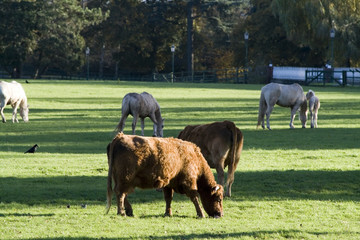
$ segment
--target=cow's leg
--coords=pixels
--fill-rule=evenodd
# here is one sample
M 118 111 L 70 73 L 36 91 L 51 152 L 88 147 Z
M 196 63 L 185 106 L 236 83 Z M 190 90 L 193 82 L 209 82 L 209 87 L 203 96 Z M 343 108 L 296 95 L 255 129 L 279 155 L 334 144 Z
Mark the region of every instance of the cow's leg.
M 117 208 L 117 214 L 122 216 L 126 216 L 125 208 L 124 204 L 126 196 L 126 194 L 124 192 L 116 191 Z
M 231 197 L 231 187 L 234 181 L 234 174 L 236 167 L 236 165 L 230 164 L 228 166 L 228 174 L 226 184 L 226 192 L 225 196 L 230 197 Z
M 124 200 L 125 210 L 126 215 L 129 216 L 133 217 L 134 215 L 133 216 L 133 211 L 132 207 L 127 198 L 127 195 Z
M 188 194 L 189 197 L 193 203 L 196 209 L 197 215 L 200 218 L 204 218 L 205 216 L 205 215 L 202 209 L 201 208 L 199 200 L 198 193 L 196 190 L 190 190 L 190 192 Z
M 224 178 L 225 178 L 224 167 L 224 159 L 220 159 L 219 163 L 216 166 L 216 170 L 218 177 L 217 175 L 218 183 L 221 184 L 223 187 L 224 185 L 224 181 L 225 183 Z
M 171 204 L 173 197 L 173 192 L 174 192 L 172 188 L 166 187 L 162 189 L 164 190 L 163 191 L 166 204 L 166 207 L 164 216 L 172 216 Z
M 145 125 L 144 121 L 145 122 L 144 118 L 141 118 L 141 136 L 144 136 L 144 131 Z

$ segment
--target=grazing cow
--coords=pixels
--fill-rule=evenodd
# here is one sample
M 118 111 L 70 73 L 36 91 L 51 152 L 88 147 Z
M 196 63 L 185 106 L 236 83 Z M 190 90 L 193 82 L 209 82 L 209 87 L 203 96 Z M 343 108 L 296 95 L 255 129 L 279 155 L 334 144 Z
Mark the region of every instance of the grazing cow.
M 318 111 L 320 107 L 320 100 L 315 96 L 315 92 L 311 90 L 310 89 L 306 95 L 306 97 L 309 102 L 309 108 L 311 120 L 311 128 L 317 128 Z
M 223 187 L 217 184 L 209 166 L 196 145 L 192 143 L 173 138 L 144 137 L 119 133 L 107 147 L 109 169 L 108 173 L 107 194 L 107 213 L 111 207 L 112 192 L 114 191 L 116 195 L 117 205 L 117 213 L 123 216 L 133 216 L 133 211 L 131 205 L 127 199 L 127 195 L 132 192 L 136 187 L 143 188 L 163 188 L 164 197 L 166 202 L 165 216 L 172 216 L 171 203 L 174 191 L 181 194 L 186 194 L 191 200 L 195 206 L 198 217 L 205 217 L 204 213 L 199 203 L 199 196 L 206 213 L 211 217 L 221 217 L 223 214 L 222 206 L 223 194 Z M 115 184 L 114 189 L 112 189 L 112 179 Z
M 243 136 L 241 131 L 237 128 L 233 122 L 229 121 L 225 121 L 221 122 L 217 122 L 201 125 L 188 125 L 179 133 L 178 138 L 192 142 L 199 146 L 203 155 L 207 161 L 211 168 L 215 168 L 218 175 L 218 182 L 224 186 L 224 168 L 228 167 L 228 175 L 226 183 L 226 192 L 225 196 L 231 197 L 231 187 L 234 181 L 234 173 L 240 158 L 243 145 Z

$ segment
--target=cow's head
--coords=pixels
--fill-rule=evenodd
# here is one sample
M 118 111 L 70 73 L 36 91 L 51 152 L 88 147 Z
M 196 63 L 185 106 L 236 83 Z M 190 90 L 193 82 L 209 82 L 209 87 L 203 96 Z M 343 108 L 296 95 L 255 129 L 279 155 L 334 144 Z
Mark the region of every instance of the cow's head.
M 210 192 L 203 192 L 200 196 L 202 204 L 207 214 L 211 217 L 218 218 L 223 216 L 223 198 L 224 190 L 222 186 L 218 184 L 216 186 L 212 188 Z

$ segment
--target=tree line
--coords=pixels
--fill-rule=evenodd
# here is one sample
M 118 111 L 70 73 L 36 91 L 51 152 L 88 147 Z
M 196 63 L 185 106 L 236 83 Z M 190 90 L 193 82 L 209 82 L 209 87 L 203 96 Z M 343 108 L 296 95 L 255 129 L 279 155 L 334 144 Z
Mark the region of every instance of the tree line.
M 90 50 L 88 57 L 92 71 L 97 71 L 99 75 L 111 71 L 144 73 L 172 71 L 170 46 L 175 44 L 175 71 L 218 69 L 249 66 L 251 70 L 271 63 L 278 66 L 298 66 L 321 67 L 330 62 L 333 66 L 350 67 L 358 67 L 360 62 L 360 1 L 346 0 L 300 0 L 296 1 L 278 0 L 224 0 L 220 1 L 202 0 L 76 0 L 25 0 L 3 0 L 0 4 L 0 66 L 14 78 L 20 78 L 25 66 L 31 70 L 34 78 L 40 77 L 50 69 L 56 69 L 67 74 L 73 74 L 84 70 L 86 65 L 86 48 Z M 243 38 L 246 31 L 249 35 L 248 41 Z M 332 30 L 335 36 L 329 37 Z

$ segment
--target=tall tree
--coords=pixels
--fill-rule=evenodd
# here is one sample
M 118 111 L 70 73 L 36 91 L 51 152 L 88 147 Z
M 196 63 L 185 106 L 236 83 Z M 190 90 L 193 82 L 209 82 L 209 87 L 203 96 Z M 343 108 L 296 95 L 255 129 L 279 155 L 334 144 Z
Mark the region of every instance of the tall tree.
M 120 71 L 135 71 L 141 73 L 148 73 L 156 70 L 161 71 L 165 69 L 170 58 L 170 47 L 173 43 L 178 47 L 181 43 L 181 38 L 184 33 L 183 29 L 184 21 L 182 16 L 184 11 L 182 1 L 148 1 L 126 0 L 111 0 L 109 4 L 110 15 L 108 19 L 99 25 L 94 27 L 89 27 L 84 34 L 88 42 L 94 49 L 98 48 L 100 42 L 105 42 L 107 49 L 111 51 L 114 62 L 118 62 Z M 88 6 L 97 6 L 92 4 Z
M 289 39 L 297 45 L 306 45 L 313 49 L 327 49 L 328 54 L 323 58 L 325 60 L 330 58 L 329 43 L 329 37 L 330 29 L 334 28 L 336 32 L 335 45 L 336 57 L 334 62 L 338 65 L 356 65 L 360 63 L 360 33 L 359 29 L 360 19 L 360 1 L 348 0 L 300 0 L 296 1 L 276 0 L 272 0 L 272 6 L 273 12 L 279 17 L 280 21 L 283 25 Z
M 249 58 L 250 67 L 261 66 L 266 66 L 271 62 L 276 65 L 313 66 L 320 66 L 323 64 L 322 60 L 322 54 L 321 49 L 312 50 L 307 46 L 303 44 L 296 45 L 296 44 L 288 39 L 286 32 L 279 20 L 279 18 L 272 13 L 271 4 L 271 0 L 251 0 L 251 6 L 235 28 L 232 36 L 233 48 L 237 55 L 235 55 L 235 61 L 237 66 L 245 66 L 245 49 L 244 34 L 247 30 L 249 34 L 248 48 L 249 52 Z
M 35 18 L 36 10 L 34 3 L 25 1 L 23 2 L 17 2 L 6 0 L 0 2 L 0 44 L 0 65 L 14 78 L 20 77 L 22 69 L 22 65 L 28 55 L 33 52 L 33 50 L 36 46 L 37 42 Z
M 82 64 L 83 59 L 84 41 L 80 33 L 83 28 L 89 25 L 102 21 L 104 17 L 100 11 L 96 9 L 91 10 L 82 8 L 79 2 L 70 0 L 56 1 L 45 0 L 43 1 L 6 1 L 0 2 L 0 16 L 2 20 L 0 24 L 0 31 L 3 33 L 0 38 L 0 55 L 1 59 L 0 63 L 9 73 L 13 73 L 13 77 L 19 77 L 23 62 L 28 58 L 34 66 L 35 70 L 34 76 L 36 77 L 43 72 L 49 67 L 61 68 L 64 72 L 72 72 L 78 69 Z

